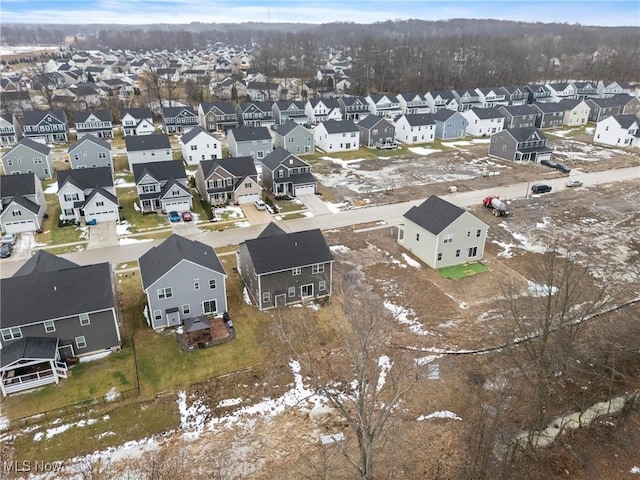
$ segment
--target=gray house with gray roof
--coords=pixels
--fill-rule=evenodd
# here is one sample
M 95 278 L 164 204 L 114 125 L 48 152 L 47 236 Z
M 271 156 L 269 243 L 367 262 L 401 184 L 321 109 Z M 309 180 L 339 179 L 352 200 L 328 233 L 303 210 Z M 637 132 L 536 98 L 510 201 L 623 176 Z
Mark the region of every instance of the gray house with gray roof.
M 272 222 L 256 239 L 248 240 L 240 244 L 237 259 L 238 270 L 242 277 L 252 302 L 261 310 L 277 308 L 330 296 L 332 291 L 332 274 L 334 259 L 320 229 L 292 233 L 288 234 Z
M 281 148 L 277 148 L 270 154 L 266 158 L 262 159 L 262 182 L 266 189 L 272 192 L 276 197 L 289 196 L 296 196 L 304 194 L 315 194 L 317 189 L 317 181 L 311 172 L 311 166 L 293 154 Z
M 435 137 L 444 140 L 462 138 L 466 135 L 467 119 L 459 112 L 450 110 L 445 108 L 440 110 L 431 116 L 435 124 Z
M 3 232 L 14 234 L 29 231 L 37 231 L 41 229 L 44 216 L 46 212 L 46 202 L 40 180 L 32 173 L 23 173 L 25 174 L 5 175 L 0 176 L 0 227 Z
M 207 198 L 211 205 L 251 203 L 262 198 L 262 189 L 258 182 L 258 176 L 253 157 L 234 157 L 221 159 L 205 160 L 200 163 L 195 175 L 196 186 L 200 195 Z
M 46 145 L 28 138 L 24 138 L 10 150 L 2 156 L 2 161 L 5 174 L 11 175 L 21 173 L 35 173 L 40 180 L 46 180 L 52 178 L 54 169 L 51 154 L 51 148 Z
M 270 153 L 273 149 L 272 144 L 272 138 L 268 128 L 264 127 L 243 127 L 230 130 L 227 135 L 228 141 L 229 155 L 233 157 L 251 156 L 256 160 L 260 160 Z
M 147 298 L 149 326 L 157 330 L 167 327 L 174 327 L 184 324 L 187 319 L 202 316 L 220 316 L 227 311 L 226 284 L 225 286 L 226 274 L 213 248 L 200 242 L 192 240 L 173 234 L 159 245 L 146 252 L 139 260 L 140 272 L 144 292 Z
M 506 160 L 515 161 L 529 161 L 538 163 L 543 160 L 551 160 L 553 154 L 553 150 L 547 146 L 547 140 L 543 133 L 538 129 L 534 127 L 528 128 L 518 128 L 506 129 L 491 136 L 489 147 L 489 155 Z
M 285 124 L 279 125 L 273 127 L 274 144 L 276 148 L 283 148 L 291 153 L 298 154 L 306 154 L 313 153 L 315 149 L 314 138 L 313 132 L 292 120 L 288 120 Z
M 153 212 L 190 211 L 193 205 L 191 192 L 188 185 L 187 175 L 183 161 L 162 161 L 134 165 L 133 170 L 141 211 L 145 213 Z
M 92 168 L 103 167 L 109 167 L 113 172 L 113 168 L 111 149 L 111 144 L 104 140 L 93 135 L 86 135 L 68 148 L 68 158 L 72 169 Z

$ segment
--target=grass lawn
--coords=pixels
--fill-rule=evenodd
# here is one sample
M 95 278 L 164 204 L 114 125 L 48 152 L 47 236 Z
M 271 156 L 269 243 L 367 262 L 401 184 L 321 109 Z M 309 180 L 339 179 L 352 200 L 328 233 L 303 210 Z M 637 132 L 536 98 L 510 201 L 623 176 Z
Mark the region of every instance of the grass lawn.
M 487 272 L 489 269 L 481 263 L 477 262 L 472 264 L 459 265 L 438 269 L 438 271 L 442 277 L 450 279 L 457 280 L 461 279 L 467 276 L 474 275 L 474 274 Z
M 61 213 L 61 209 L 58 202 L 57 196 L 53 194 L 46 194 L 47 208 L 48 218 L 43 220 L 42 229 L 43 233 L 36 235 L 36 242 L 40 244 L 51 245 L 58 245 L 62 244 L 88 240 L 88 231 L 86 227 L 78 227 L 72 226 L 58 227 L 58 220 Z
M 135 187 L 119 188 L 118 191 L 119 204 L 124 208 L 121 211 L 121 217 L 125 219 L 131 224 L 130 233 L 138 233 L 150 229 L 161 227 L 165 227 L 170 228 L 169 220 L 166 215 L 154 214 L 153 213 L 144 215 L 135 209 L 134 204 L 138 202 L 137 191 Z
M 113 158 L 114 168 L 114 172 L 117 173 L 121 173 L 126 170 L 127 172 L 129 168 L 128 161 L 128 159 L 126 155 L 114 155 Z

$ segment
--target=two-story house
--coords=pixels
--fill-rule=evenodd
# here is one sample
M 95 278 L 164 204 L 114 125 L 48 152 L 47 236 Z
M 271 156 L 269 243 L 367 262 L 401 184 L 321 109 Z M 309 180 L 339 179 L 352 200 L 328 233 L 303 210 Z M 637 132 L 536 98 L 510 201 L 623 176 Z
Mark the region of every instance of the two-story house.
M 189 106 L 185 106 L 181 107 L 162 107 L 162 115 L 165 134 L 176 134 L 181 135 L 198 126 L 198 116 L 193 108 Z
M 314 137 L 316 148 L 328 153 L 331 152 L 354 151 L 359 149 L 360 139 L 360 131 L 352 120 L 328 120 L 317 125 L 314 130 Z
M 413 93 L 401 93 L 396 96 L 398 100 L 402 114 L 425 114 L 430 112 L 428 103 L 423 94 L 411 92 Z
M 237 268 L 242 277 L 252 302 L 261 310 L 281 307 L 330 296 L 332 291 L 332 274 L 334 259 L 321 231 L 317 229 L 287 234 L 275 224 L 271 222 L 256 239 L 248 240 L 241 243 L 237 255 Z
M 19 91 L 8 91 L 3 93 L 0 97 L 0 109 L 3 114 L 10 114 L 21 115 L 28 111 L 32 111 L 34 108 L 29 92 L 21 90 Z
M 84 136 L 90 134 L 105 139 L 113 139 L 113 129 L 111 115 L 111 111 L 107 109 L 101 109 L 101 110 L 78 112 L 74 113 L 74 122 L 77 134 L 77 139 L 80 139 Z
M 600 96 L 598 92 L 598 82 L 585 81 L 583 82 L 575 81 L 573 84 L 576 90 L 575 99 L 583 100 L 587 98 L 597 98 Z
M 18 143 L 23 137 L 22 130 L 16 116 L 12 113 L 0 115 L 0 147 L 12 147 Z
M 0 228 L 4 232 L 12 234 L 31 231 L 36 232 L 41 230 L 47 205 L 40 181 L 34 173 L 23 173 L 11 175 L 0 175 Z
M 221 142 L 217 139 L 199 127 L 197 127 L 184 134 L 180 139 L 182 146 L 182 153 L 184 161 L 189 165 L 197 165 L 201 160 L 221 158 L 222 156 Z
M 551 90 L 546 85 L 538 84 L 524 86 L 529 93 L 529 97 L 526 103 L 533 103 L 535 102 L 539 103 L 554 102 L 558 100 L 552 94 Z
M 374 115 L 371 115 L 358 122 L 357 127 L 360 132 L 360 144 L 370 148 L 392 148 L 396 146 L 395 139 L 395 126 L 387 117 Z
M 199 104 L 198 111 L 199 125 L 207 131 L 211 132 L 215 131 L 222 132 L 232 128 L 237 128 L 239 125 L 237 114 L 232 102 L 218 102 L 206 103 L 204 102 Z
M 403 113 L 399 101 L 395 95 L 387 94 L 371 94 L 366 97 L 369 107 L 370 115 L 382 116 L 392 120 Z
M 604 81 L 600 80 L 597 85 L 598 97 L 608 97 L 619 94 L 630 94 L 629 86 L 629 82 L 613 81 Z
M 603 98 L 591 98 L 584 101 L 590 108 L 589 122 L 599 123 L 602 120 L 610 116 L 630 114 L 640 115 L 640 102 L 637 98 L 624 94 L 621 94 Z
M 68 122 L 66 114 L 63 110 L 50 110 L 42 111 L 39 110 L 35 111 L 28 111 L 24 112 L 23 125 L 23 133 L 26 138 L 44 140 L 45 143 L 64 143 L 68 142 Z
M 121 122 L 124 136 L 148 135 L 154 133 L 155 129 L 152 111 L 148 108 L 132 108 L 130 109 L 123 109 L 120 114 L 121 116 Z
M 273 103 L 272 108 L 272 112 L 275 124 L 276 125 L 282 125 L 286 123 L 290 120 L 301 125 L 305 125 L 309 123 L 309 119 L 305 112 L 305 104 L 301 101 L 278 101 Z
M 470 213 L 455 205 L 437 196 L 431 196 L 421 204 L 413 207 L 403 215 L 403 224 L 398 227 L 398 243 L 429 266 L 435 269 L 478 261 L 482 259 L 488 230 L 488 226 Z
M 134 180 L 136 185 L 141 211 L 145 213 L 153 212 L 188 211 L 192 210 L 192 195 L 188 185 L 188 177 L 183 162 L 179 161 L 161 161 L 156 162 L 136 164 L 133 166 Z
M 59 170 L 57 180 L 58 188 L 57 195 L 61 210 L 61 220 L 72 220 L 78 222 L 84 219 L 88 222 L 95 221 L 99 223 L 119 220 L 119 207 L 111 167 L 98 167 L 72 170 Z
M 458 110 L 462 112 L 470 109 L 476 107 L 481 107 L 482 105 L 479 99 L 479 94 L 473 89 L 453 89 L 452 93 L 458 104 Z
M 271 192 L 277 197 L 290 196 L 296 196 L 304 194 L 315 194 L 317 190 L 317 181 L 311 172 L 311 166 L 293 154 L 281 148 L 276 148 L 274 151 L 262 160 L 262 182 L 266 189 Z
M 162 133 L 157 134 L 153 134 L 137 136 L 125 136 L 125 143 L 129 167 L 129 171 L 133 171 L 133 165 L 141 163 L 164 161 L 169 161 L 173 160 L 171 147 L 168 135 Z
M 450 90 L 433 90 L 426 93 L 425 98 L 429 107 L 429 111 L 433 114 L 442 109 L 448 109 L 457 111 L 459 108 L 459 104 L 456 98 Z
M 562 126 L 566 112 L 564 103 L 560 102 L 549 102 L 547 103 L 534 103 L 530 105 L 536 112 L 535 126 L 539 128 L 550 128 Z
M 618 115 L 608 117 L 597 123 L 593 139 L 594 142 L 601 144 L 618 147 L 626 147 L 633 146 L 637 148 L 640 147 L 640 120 L 634 115 Z
M 369 107 L 366 97 L 360 96 L 343 96 L 338 99 L 339 105 L 343 120 L 351 120 L 357 123 L 361 119 L 369 115 L 370 114 Z
M 195 174 L 196 186 L 200 195 L 206 198 L 211 205 L 251 203 L 262 198 L 262 189 L 260 185 L 254 159 L 248 155 L 244 157 L 228 158 L 201 161 Z
M 573 82 L 558 82 L 556 83 L 547 83 L 546 85 L 547 89 L 551 92 L 551 96 L 554 102 L 557 102 L 563 99 L 577 99 L 577 91 L 576 87 Z
M 497 109 L 503 114 L 505 119 L 504 125 L 504 129 L 534 127 L 537 114 L 537 111 L 533 109 L 530 105 L 524 105 L 516 106 L 510 105 L 512 106 L 501 106 Z
M 46 180 L 52 178 L 53 174 L 53 161 L 51 155 L 51 148 L 46 145 L 28 138 L 24 138 L 10 150 L 2 156 L 2 161 L 4 172 L 10 175 L 21 173 L 35 173 L 40 180 Z
M 495 107 L 493 108 L 473 108 L 461 113 L 467 121 L 466 133 L 473 136 L 484 137 L 493 134 L 502 130 L 504 126 L 504 115 Z
M 547 140 L 543 133 L 535 127 L 517 128 L 507 129 L 492 135 L 489 147 L 489 155 L 506 160 L 517 161 L 539 162 L 543 160 L 551 160 L 553 151 L 547 144 Z
M 405 144 L 409 145 L 433 142 L 435 138 L 435 122 L 431 114 L 410 114 L 403 115 L 396 120 L 395 125 L 395 139 Z
M 305 105 L 305 112 L 310 121 L 314 125 L 329 120 L 342 120 L 342 113 L 337 100 L 333 98 L 314 98 L 307 101 Z
M 265 82 L 253 81 L 249 81 L 246 86 L 247 94 L 251 100 L 260 102 L 271 101 L 280 98 L 282 88 L 279 83 Z
M 2 360 L 0 368 L 0 386 L 4 395 L 55 383 L 67 377 L 67 359 L 120 349 L 121 342 L 115 284 L 110 263 L 81 266 L 39 249 L 12 277 L 1 279 L 0 286 L 3 296 L 0 306 L 0 326 L 2 350 Z
M 211 317 L 221 315 L 227 311 L 226 284 L 226 274 L 222 265 L 213 248 L 203 243 L 195 241 L 173 234 L 157 246 L 152 248 L 139 258 L 140 273 L 143 290 L 146 296 L 148 311 L 147 315 L 149 326 L 156 330 L 183 325 L 187 319 L 203 316 Z
M 106 141 L 92 135 L 86 135 L 70 146 L 68 150 L 67 157 L 70 163 L 72 169 L 104 167 L 108 167 L 113 171 L 113 166 L 111 150 L 111 144 Z
M 447 109 L 442 109 L 432 115 L 433 120 L 435 123 L 435 134 L 436 138 L 446 140 L 451 139 L 462 138 L 466 135 L 467 119 L 459 112 Z
M 502 87 L 488 87 L 486 88 L 476 88 L 475 92 L 477 96 L 479 107 L 484 109 L 497 107 L 498 106 L 509 105 L 509 100 L 507 97 L 511 95 Z
M 313 132 L 292 120 L 290 120 L 281 125 L 274 125 L 273 132 L 274 144 L 276 148 L 283 148 L 291 153 L 298 154 L 306 154 L 313 153 L 315 149 L 314 138 Z
M 588 121 L 590 110 L 589 105 L 583 100 L 577 100 L 565 99 L 558 102 L 564 110 L 563 125 L 571 127 L 582 126 L 586 125 Z
M 273 150 L 272 143 L 272 138 L 268 128 L 264 127 L 240 127 L 242 128 L 233 129 L 229 131 L 227 136 L 228 140 L 229 155 L 235 157 L 250 156 L 257 160 L 262 159 Z
M 508 105 L 512 105 L 517 106 L 527 104 L 531 93 L 528 89 L 523 86 L 507 86 L 501 87 L 505 94 L 505 99 Z
M 274 120 L 272 112 L 271 105 L 267 102 L 253 101 L 255 102 L 241 102 L 236 107 L 236 111 L 237 117 L 241 125 L 245 127 L 269 127 L 274 124 Z

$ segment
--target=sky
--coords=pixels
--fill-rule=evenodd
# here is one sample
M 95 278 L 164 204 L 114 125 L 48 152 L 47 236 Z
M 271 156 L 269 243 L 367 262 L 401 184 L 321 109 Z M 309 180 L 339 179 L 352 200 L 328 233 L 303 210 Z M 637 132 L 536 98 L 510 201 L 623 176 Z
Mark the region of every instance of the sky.
M 556 22 L 575 24 L 607 26 L 640 26 L 640 0 L 607 1 L 593 0 L 496 0 L 490 1 L 468 0 L 322 0 L 106 0 L 0 0 L 0 23 L 55 23 L 84 24 L 97 23 L 136 24 L 205 22 L 203 23 L 280 22 L 323 23 L 342 21 L 365 23 L 399 19 L 441 20 L 455 18 L 487 18 L 549 23 Z

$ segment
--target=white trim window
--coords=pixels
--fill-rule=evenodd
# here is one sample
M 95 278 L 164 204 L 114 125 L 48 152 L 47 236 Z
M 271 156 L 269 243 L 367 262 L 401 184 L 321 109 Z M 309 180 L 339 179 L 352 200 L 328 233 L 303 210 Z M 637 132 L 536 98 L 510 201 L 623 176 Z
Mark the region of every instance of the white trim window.
M 324 273 L 324 264 L 316 264 L 312 266 L 312 274 Z
M 262 299 L 263 303 L 270 303 L 271 301 L 271 293 L 269 292 L 263 292 Z
M 77 349 L 78 348 L 86 348 L 87 345 L 86 342 L 85 336 L 77 336 L 79 337 L 75 337 L 75 341 Z
M 217 313 L 217 302 L 214 298 L 214 300 L 209 300 L 205 301 L 202 303 L 203 311 L 204 314 L 213 314 Z
M 10 327 L 12 328 L 3 329 L 2 332 L 2 339 L 6 341 L 22 338 L 22 334 L 21 329 L 20 327 Z
M 209 289 L 216 289 L 217 284 L 215 279 L 210 279 L 209 282 Z
M 296 267 L 292 268 L 292 275 L 295 276 L 301 275 L 301 267 Z
M 170 298 L 173 296 L 171 287 L 165 287 L 167 288 L 162 288 L 157 290 L 158 295 L 158 299 L 161 299 Z
M 326 285 L 326 281 L 322 280 L 320 280 L 318 286 L 318 290 L 321 292 L 323 292 L 327 290 Z
M 288 290 L 288 297 L 295 297 L 296 293 L 296 288 L 295 286 L 293 287 L 289 287 Z
M 44 322 L 44 329 L 46 333 L 51 333 L 56 331 L 55 324 L 53 320 L 48 320 Z
M 90 319 L 88 314 L 80 314 L 79 317 L 80 325 L 82 326 L 86 326 L 90 324 Z
M 187 315 L 190 314 L 190 304 L 184 304 L 182 307 L 182 311 L 183 315 Z

